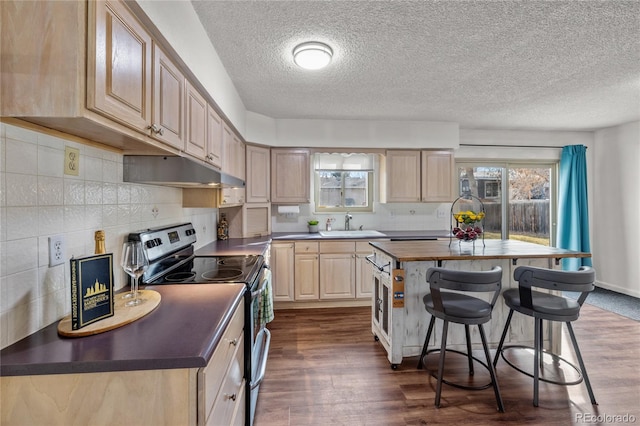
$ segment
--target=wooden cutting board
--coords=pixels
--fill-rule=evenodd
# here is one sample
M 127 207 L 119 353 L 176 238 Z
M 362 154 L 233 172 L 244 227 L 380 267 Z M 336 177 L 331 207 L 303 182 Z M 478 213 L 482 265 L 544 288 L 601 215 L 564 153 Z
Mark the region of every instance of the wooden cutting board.
M 160 304 L 161 296 L 157 291 L 144 289 L 146 290 L 139 290 L 139 297 L 145 301 L 137 306 L 125 306 L 127 300 L 122 297 L 124 293 L 115 294 L 114 312 L 113 316 L 96 322 L 77 330 L 72 330 L 71 319 L 71 315 L 64 318 L 58 323 L 58 334 L 67 337 L 81 337 L 93 335 L 105 332 L 123 326 L 143 317 L 151 312 Z

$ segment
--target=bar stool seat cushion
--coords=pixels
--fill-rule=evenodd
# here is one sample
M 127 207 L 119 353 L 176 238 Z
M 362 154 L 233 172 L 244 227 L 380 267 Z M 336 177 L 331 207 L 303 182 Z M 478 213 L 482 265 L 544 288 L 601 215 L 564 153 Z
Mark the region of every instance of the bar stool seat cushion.
M 455 318 L 464 319 L 475 319 L 482 320 L 490 318 L 492 309 L 492 305 L 485 301 L 474 297 L 456 293 L 443 293 L 441 295 L 444 309 L 444 313 L 435 310 L 432 295 L 428 294 L 424 296 L 423 301 L 425 305 L 425 309 L 431 314 L 442 319 L 451 319 Z M 470 323 L 476 323 L 474 321 Z
M 530 315 L 541 318 L 559 321 L 572 321 L 578 318 L 581 306 L 576 300 L 564 297 L 532 290 L 533 309 L 529 309 L 521 305 L 519 289 L 508 289 L 503 292 L 503 297 L 506 304 L 511 309 Z

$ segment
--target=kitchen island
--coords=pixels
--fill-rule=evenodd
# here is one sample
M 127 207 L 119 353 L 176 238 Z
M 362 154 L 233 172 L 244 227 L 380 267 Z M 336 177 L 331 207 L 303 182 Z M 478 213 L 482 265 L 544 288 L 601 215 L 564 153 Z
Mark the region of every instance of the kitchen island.
M 489 240 L 472 243 L 444 240 L 434 241 L 388 241 L 370 242 L 374 252 L 370 260 L 377 265 L 373 267 L 374 295 L 372 302 L 372 333 L 381 343 L 387 352 L 392 369 L 401 363 L 403 358 L 419 355 L 426 335 L 430 315 L 426 312 L 422 299 L 429 291 L 429 285 L 426 280 L 426 272 L 430 267 L 439 266 L 452 269 L 475 271 L 488 270 L 498 265 L 503 268 L 502 289 L 516 288 L 518 284 L 513 278 L 513 270 L 518 266 L 525 265 L 549 268 L 558 268 L 562 258 L 591 257 L 590 253 L 579 252 L 512 240 Z M 532 345 L 534 327 L 530 318 L 519 315 L 514 315 L 505 344 L 515 344 Z M 495 348 L 499 340 L 509 311 L 500 297 L 495 305 L 491 320 L 486 330 L 488 343 Z M 448 346 L 458 350 L 465 350 L 465 338 L 464 327 L 451 326 L 447 340 Z M 560 344 L 560 323 L 555 323 L 545 329 L 545 344 L 556 351 Z M 441 322 L 437 321 L 430 346 L 440 344 Z M 471 334 L 474 348 L 481 348 L 478 330 L 474 327 Z

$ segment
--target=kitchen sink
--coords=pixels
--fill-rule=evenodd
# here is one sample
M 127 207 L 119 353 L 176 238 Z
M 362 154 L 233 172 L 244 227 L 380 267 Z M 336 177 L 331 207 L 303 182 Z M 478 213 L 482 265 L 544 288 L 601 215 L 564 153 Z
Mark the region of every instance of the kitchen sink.
M 385 237 L 385 234 L 378 231 L 372 230 L 333 230 L 331 231 L 320 231 L 319 233 L 322 237 L 339 238 L 356 238 L 379 237 Z

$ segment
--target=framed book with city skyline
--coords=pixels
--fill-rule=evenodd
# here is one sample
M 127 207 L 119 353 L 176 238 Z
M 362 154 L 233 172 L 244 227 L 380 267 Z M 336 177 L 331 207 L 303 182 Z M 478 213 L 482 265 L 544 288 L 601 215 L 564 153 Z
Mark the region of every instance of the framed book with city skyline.
M 72 258 L 70 262 L 71 288 L 71 315 L 72 329 L 76 330 L 100 320 L 114 315 L 113 282 L 113 255 L 109 253 L 76 258 Z

